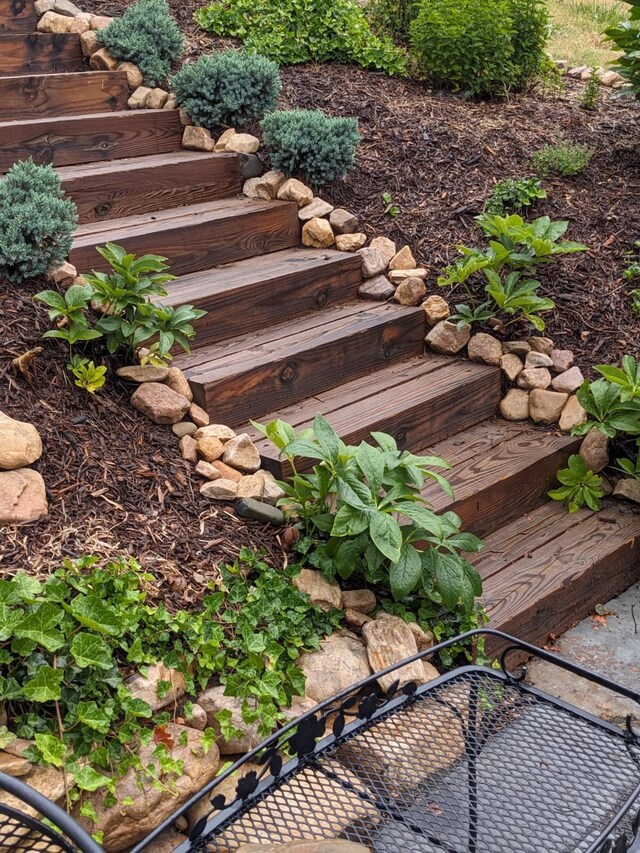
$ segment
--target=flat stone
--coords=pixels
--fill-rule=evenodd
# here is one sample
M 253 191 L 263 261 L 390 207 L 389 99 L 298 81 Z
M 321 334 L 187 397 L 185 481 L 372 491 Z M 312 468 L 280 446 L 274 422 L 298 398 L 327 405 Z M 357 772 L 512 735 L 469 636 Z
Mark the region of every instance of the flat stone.
M 135 63 L 126 61 L 118 63 L 117 70 L 126 73 L 129 90 L 133 91 L 144 84 L 144 77 L 139 67 Z
M 392 259 L 397 253 L 397 248 L 395 242 L 388 238 L 383 236 L 379 236 L 372 239 L 370 246 L 375 249 L 381 252 L 381 253 L 385 259 L 387 266 Z
M 554 377 L 551 384 L 555 390 L 570 393 L 575 391 L 583 384 L 584 377 L 580 369 L 576 365 L 568 370 L 561 373 Z
M 432 327 L 438 323 L 449 318 L 451 312 L 448 302 L 442 297 L 438 295 L 431 295 L 421 304 L 425 314 L 427 324 Z
M 96 32 L 90 30 L 81 34 L 80 35 L 80 41 L 82 53 L 85 58 L 93 55 L 99 48 Z
M 148 96 L 151 90 L 148 86 L 138 86 L 133 92 L 129 98 L 127 103 L 128 109 L 140 109 L 144 108 Z M 183 138 L 183 147 L 184 145 L 184 136 Z
M 227 144 L 232 137 L 236 135 L 236 131 L 235 128 L 229 128 L 223 132 L 215 143 L 215 151 L 225 151 Z
M 198 462 L 198 443 L 191 435 L 185 435 L 180 440 L 180 447 L 181 455 L 184 460 L 196 463 Z
M 579 453 L 585 462 L 588 468 L 596 474 L 602 471 L 609 465 L 609 438 L 603 434 L 600 430 L 594 427 L 585 436 L 580 447 Z
M 366 643 L 367 656 L 372 670 L 376 672 L 416 654 L 418 650 L 415 638 L 412 631 L 401 618 L 382 613 L 379 617 L 363 626 L 363 637 Z M 425 682 L 425 675 L 420 661 L 415 661 L 378 678 L 378 683 L 383 690 L 387 690 L 398 679 L 401 687 L 411 681 L 421 684 Z
M 471 329 L 469 325 L 465 325 L 460 328 L 455 324 L 445 320 L 436 324 L 427 335 L 425 339 L 426 343 L 436 352 L 444 354 L 455 354 L 464 348 L 469 341 L 471 334 Z
M 538 336 L 534 336 L 528 339 L 532 350 L 538 352 L 548 355 L 549 356 L 554 348 L 554 344 L 553 340 L 547 337 Z
M 210 132 L 205 128 L 189 125 L 184 128 L 182 140 L 182 147 L 189 150 L 193 150 L 211 152 L 214 150 L 214 142 Z
M 322 218 L 328 216 L 333 209 L 333 205 L 319 197 L 314 197 L 311 203 L 299 209 L 299 219 L 304 222 L 314 218 Z M 331 227 L 329 222 L 327 220 L 327 225 Z
M 169 667 L 160 662 L 146 666 L 146 673 L 137 673 L 125 682 L 127 689 L 132 696 L 145 702 L 150 706 L 153 712 L 157 711 L 168 706 L 172 706 L 185 695 L 186 689 L 185 677 L 179 671 Z M 171 685 L 165 690 L 167 682 Z M 162 686 L 160 682 L 166 683 Z
M 257 189 L 258 185 L 260 181 L 260 177 L 254 177 L 246 180 L 243 185 L 243 193 L 246 197 L 253 198 L 258 198 Z
M 245 433 L 241 433 L 228 441 L 225 446 L 223 460 L 226 464 L 243 472 L 250 473 L 255 473 L 261 467 L 261 461 L 259 453 L 255 445 L 249 435 Z
M 146 382 L 138 386 L 131 398 L 131 403 L 136 409 L 156 423 L 161 424 L 174 424 L 182 420 L 190 405 L 188 400 L 165 385 L 157 382 Z
M 296 663 L 303 671 L 306 678 L 306 696 L 317 702 L 321 702 L 331 697 L 336 693 L 349 687 L 372 674 L 372 672 L 365 647 L 359 639 L 344 633 L 335 633 L 321 641 L 320 650 L 303 654 Z
M 208 413 L 194 402 L 191 402 L 189 409 L 189 418 L 195 423 L 197 427 L 202 428 L 206 427 L 209 424 L 210 418 Z
M 131 365 L 117 369 L 117 376 L 123 380 L 140 384 L 150 382 L 164 382 L 167 378 L 170 370 L 166 367 L 151 365 Z
M 182 370 L 176 367 L 169 367 L 164 383 L 173 390 L 185 397 L 189 401 L 193 401 L 193 394 L 189 383 Z
M 197 426 L 193 423 L 188 421 L 182 421 L 172 425 L 172 430 L 174 434 L 181 438 L 184 436 L 194 436 L 197 430 Z
M 119 63 L 119 60 L 112 56 L 106 48 L 101 48 L 91 55 L 89 65 L 92 70 L 99 70 L 112 71 L 116 70 Z
M 302 241 L 303 245 L 316 248 L 328 248 L 332 246 L 335 241 L 333 232 L 329 223 L 326 219 L 315 217 L 304 223 L 302 230 Z
M 541 352 L 531 351 L 526 354 L 524 365 L 526 369 L 544 367 L 548 368 L 554 366 L 551 357 Z
M 342 608 L 353 610 L 363 613 L 370 613 L 376 608 L 377 604 L 376 596 L 372 590 L 368 589 L 358 589 L 354 590 L 344 590 L 342 593 Z
M 637 503 L 640 503 L 640 480 L 632 478 L 623 478 L 617 482 L 613 490 L 613 496 L 620 497 L 626 498 Z
M 272 200 L 277 198 L 278 191 L 285 181 L 287 177 L 281 171 L 275 170 L 270 170 L 259 178 L 256 185 L 256 191 L 257 197 L 266 200 Z M 322 214 L 310 214 L 313 216 Z
M 162 109 L 165 105 L 169 97 L 169 92 L 166 91 L 158 87 L 152 89 L 147 98 L 145 105 L 147 109 Z
M 558 373 L 562 373 L 573 367 L 574 361 L 574 353 L 570 350 L 563 350 L 553 349 L 550 354 L 554 371 Z
M 502 417 L 511 421 L 519 421 L 526 420 L 529 415 L 529 395 L 526 391 L 518 389 L 510 389 L 500 403 L 499 410 Z
M 24 524 L 32 522 L 47 514 L 48 508 L 45 485 L 43 478 L 38 472 L 30 468 L 25 467 L 6 471 L 0 471 L 0 524 Z
M 326 611 L 332 608 L 340 609 L 342 594 L 339 585 L 335 582 L 330 581 L 319 571 L 308 569 L 302 569 L 300 573 L 292 579 L 292 583 L 302 592 L 308 596 L 311 603 L 320 607 Z
M 20 777 L 25 776 L 31 771 L 31 763 L 26 759 L 0 750 L 0 772 L 1 772 L 13 777 Z
M 420 304 L 426 293 L 426 287 L 423 280 L 418 278 L 407 278 L 398 285 L 395 291 L 395 301 L 402 305 L 409 306 L 416 306 Z
M 365 278 L 374 278 L 384 273 L 387 268 L 387 261 L 384 255 L 377 248 L 371 246 L 360 249 L 356 252 L 362 258 L 362 273 Z
M 508 353 L 501 356 L 500 361 L 500 366 L 507 379 L 512 382 L 515 381 L 520 372 L 523 370 L 523 364 L 520 358 L 514 353 Z
M 221 478 L 233 481 L 233 482 L 238 483 L 242 478 L 243 474 L 239 471 L 226 464 L 220 460 L 216 460 L 210 464 L 221 474 Z
M 393 270 L 389 272 L 389 278 L 394 284 L 398 284 L 407 279 L 408 278 L 419 278 L 426 281 L 427 270 L 423 268 L 414 268 L 412 269 L 401 270 L 399 269 Z
M 338 234 L 346 234 L 355 233 L 359 226 L 359 221 L 357 216 L 342 208 L 336 208 L 330 213 L 329 220 L 334 231 Z
M 358 611 L 357 611 L 348 608 L 344 610 L 344 623 L 350 628 L 360 631 L 366 623 L 372 621 L 372 617 Z
M 549 387 L 551 383 L 551 375 L 548 369 L 543 366 L 538 368 L 526 368 L 517 376 L 517 383 L 520 388 L 529 389 L 540 388 L 544 389 Z
M 502 346 L 504 354 L 512 353 L 517 355 L 522 358 L 523 362 L 527 353 L 531 351 L 531 346 L 527 341 L 519 340 L 511 341 L 503 342 Z
M 389 263 L 389 270 L 409 270 L 417 268 L 417 264 L 409 246 L 406 245 L 392 257 Z
M 568 399 L 568 394 L 536 388 L 531 391 L 529 398 L 529 416 L 535 423 L 548 425 L 557 422 Z
M 242 133 L 236 133 L 230 137 L 226 144 L 225 150 L 237 153 L 251 154 L 257 152 L 260 147 L 260 140 L 256 137 L 250 134 Z
M 311 203 L 314 197 L 313 191 L 300 180 L 293 178 L 288 178 L 282 185 L 278 191 L 277 198 L 281 200 L 290 201 L 294 202 L 301 208 Z
M 68 32 L 71 21 L 70 17 L 56 13 L 55 11 L 46 11 L 38 22 L 37 27 L 38 32 L 59 34 Z
M 208 462 L 212 462 L 222 457 L 224 452 L 224 444 L 220 439 L 212 435 L 204 434 L 196 439 L 198 452 L 203 459 Z
M 195 437 L 198 439 L 207 436 L 218 438 L 221 442 L 225 443 L 236 436 L 236 433 L 228 426 L 221 424 L 210 424 L 200 427 L 197 431 Z
M 196 465 L 195 470 L 196 474 L 208 480 L 214 480 L 221 479 L 221 474 L 213 464 L 203 460 L 199 460 Z
M 250 498 L 256 500 L 262 500 L 265 482 L 262 472 L 256 472 L 258 473 L 243 476 L 237 483 L 237 498 Z
M 482 332 L 472 335 L 468 343 L 467 353 L 470 360 L 486 364 L 495 366 L 499 365 L 502 357 L 502 346 L 500 341 L 491 335 Z
M 36 428 L 30 423 L 14 419 L 0 412 L 0 469 L 9 470 L 23 468 L 30 465 L 41 457 L 43 449 L 41 438 Z
M 358 288 L 358 293 L 362 298 L 369 299 L 376 301 L 385 301 L 394 297 L 396 288 L 390 282 L 386 276 L 379 275 L 375 277 L 367 280 Z
M 365 246 L 367 241 L 367 237 L 366 234 L 358 232 L 359 233 L 345 234 L 336 234 L 335 241 L 336 249 L 340 251 L 351 252 L 355 252 Z
M 564 407 L 559 420 L 559 426 L 562 431 L 569 432 L 576 426 L 586 423 L 588 416 L 586 411 L 579 402 L 576 395 L 571 395 L 567 401 Z
M 222 478 L 215 480 L 210 480 L 200 486 L 200 494 L 207 499 L 223 501 L 231 501 L 236 499 L 238 484 L 232 480 Z

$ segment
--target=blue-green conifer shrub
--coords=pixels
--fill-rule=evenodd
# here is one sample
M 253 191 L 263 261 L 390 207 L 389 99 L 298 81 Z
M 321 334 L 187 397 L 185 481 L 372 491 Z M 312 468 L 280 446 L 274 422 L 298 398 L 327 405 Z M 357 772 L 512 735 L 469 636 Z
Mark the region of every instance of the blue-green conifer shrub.
M 346 174 L 354 165 L 357 146 L 360 140 L 357 118 L 331 117 L 318 110 L 290 110 L 269 113 L 262 122 L 265 144 L 271 148 L 271 162 L 274 169 L 280 170 L 289 176 L 299 176 L 316 186 L 323 185 Z
M 51 166 L 36 165 L 31 159 L 17 163 L 0 181 L 0 276 L 17 283 L 46 273 L 51 266 L 63 262 L 70 250 L 74 231 L 77 225 L 77 208 L 70 199 L 64 199 L 60 179 Z

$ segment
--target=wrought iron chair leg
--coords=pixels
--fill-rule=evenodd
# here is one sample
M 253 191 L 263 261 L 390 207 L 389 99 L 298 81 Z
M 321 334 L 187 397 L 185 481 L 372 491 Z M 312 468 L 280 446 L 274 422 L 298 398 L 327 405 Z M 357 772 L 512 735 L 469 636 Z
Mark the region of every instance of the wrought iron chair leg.
M 468 766 L 468 853 L 476 853 L 477 849 L 478 823 L 479 816 L 478 809 L 477 778 L 477 759 L 479 751 L 477 747 L 478 742 L 477 731 L 478 685 L 475 681 L 471 683 L 469 698 L 469 717 L 467 733 L 465 740 L 465 748 L 467 756 Z

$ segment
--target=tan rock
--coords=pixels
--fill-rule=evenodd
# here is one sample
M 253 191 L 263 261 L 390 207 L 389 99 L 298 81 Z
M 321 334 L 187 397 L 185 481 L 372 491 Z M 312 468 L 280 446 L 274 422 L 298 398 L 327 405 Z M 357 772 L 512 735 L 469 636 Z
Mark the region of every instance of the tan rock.
M 533 351 L 540 352 L 549 356 L 554 348 L 554 342 L 548 337 L 534 336 L 529 339 L 529 343 Z
M 568 399 L 568 394 L 537 388 L 532 390 L 529 396 L 529 416 L 535 423 L 548 425 L 557 422 Z
M 65 262 L 48 270 L 48 275 L 55 283 L 65 286 L 70 285 L 75 282 L 78 275 L 76 267 L 72 264 L 68 262 Z
M 624 79 L 617 72 L 613 71 L 605 71 L 599 75 L 599 77 L 601 84 L 607 87 L 612 87 L 615 83 L 620 81 Z
M 215 151 L 222 151 L 226 150 L 227 144 L 232 137 L 236 135 L 236 130 L 233 128 L 229 128 L 223 132 L 218 139 L 215 144 Z
M 301 222 L 306 222 L 314 218 L 323 218 L 328 216 L 333 209 L 333 206 L 328 202 L 319 197 L 314 197 L 311 203 L 300 209 L 298 215 Z M 327 225 L 331 227 L 329 222 L 327 220 Z
M 80 35 L 81 50 L 84 57 L 91 57 L 99 48 L 97 37 L 94 31 L 90 30 Z
M 539 368 L 526 368 L 517 376 L 517 383 L 520 388 L 530 390 L 536 388 L 546 389 L 551 385 L 551 374 L 547 368 L 541 367 Z
M 213 464 L 203 460 L 199 460 L 195 468 L 196 474 L 203 477 L 208 480 L 216 480 L 221 478 L 221 474 Z
M 196 433 L 196 439 L 206 436 L 214 437 L 220 439 L 221 442 L 225 443 L 236 436 L 235 432 L 228 426 L 221 424 L 209 424 L 199 428 Z
M 372 621 L 372 617 L 358 611 L 357 611 L 348 608 L 344 610 L 344 620 L 346 625 L 350 628 L 360 630 L 368 622 Z
M 145 702 L 150 706 L 153 712 L 169 706 L 175 706 L 178 700 L 184 696 L 186 691 L 185 677 L 178 671 L 160 662 L 146 666 L 146 673 L 137 673 L 125 681 L 126 688 L 132 696 Z
M 137 65 L 132 62 L 124 61 L 118 64 L 116 71 L 125 72 L 127 76 L 127 80 L 130 91 L 134 91 L 139 87 L 143 85 L 144 80 L 142 72 Z
M 379 275 L 373 278 L 365 280 L 358 290 L 358 295 L 364 299 L 369 299 L 375 301 L 385 301 L 394 297 L 396 289 L 390 282 L 386 276 Z
M 225 687 L 221 685 L 206 689 L 196 697 L 197 704 L 202 707 L 207 716 L 207 725 L 216 731 L 217 743 L 221 755 L 245 753 L 257 746 L 263 738 L 258 732 L 259 721 L 249 724 L 245 722 L 242 716 L 242 699 L 224 694 Z M 223 710 L 231 711 L 231 724 L 242 733 L 227 740 L 222 737 L 219 723 L 216 715 Z M 255 700 L 248 699 L 249 704 Z
M 600 430 L 594 427 L 586 435 L 582 442 L 579 453 L 584 460 L 588 468 L 596 474 L 602 471 L 609 465 L 609 438 L 603 434 Z
M 244 476 L 237 482 L 237 498 L 249 498 L 257 500 L 261 500 L 263 496 L 265 482 L 262 472 L 257 472 L 254 474 Z
M 262 498 L 263 502 L 272 506 L 276 506 L 278 501 L 285 496 L 285 492 L 278 484 L 274 475 L 270 472 L 265 470 L 261 472 L 263 476 L 264 486 L 264 490 Z
M 354 590 L 344 590 L 342 593 L 342 608 L 357 611 L 363 613 L 371 613 L 376 608 L 377 604 L 376 596 L 372 590 L 368 589 L 358 589 Z
M 149 109 L 162 109 L 165 105 L 169 97 L 169 93 L 161 88 L 157 87 L 151 90 L 146 100 L 145 107 Z
M 553 369 L 556 373 L 562 373 L 573 367 L 574 361 L 574 353 L 570 350 L 561 350 L 555 349 L 550 352 L 550 357 L 552 361 Z
M 363 637 L 365 641 L 368 658 L 372 670 L 376 672 L 416 654 L 418 650 L 415 638 L 412 631 L 402 619 L 384 613 L 384 618 L 377 618 L 363 627 Z M 411 681 L 421 684 L 426 680 L 420 660 L 396 669 L 388 675 L 378 677 L 378 683 L 383 690 L 386 690 L 398 679 L 401 686 Z
M 26 467 L 39 459 L 42 454 L 42 441 L 36 428 L 30 423 L 16 420 L 0 412 L 0 469 L 8 470 Z
M 287 177 L 280 171 L 272 170 L 265 173 L 262 177 L 258 178 L 256 186 L 256 194 L 258 198 L 269 200 L 276 199 L 278 191 L 285 181 Z
M 189 418 L 195 423 L 198 428 L 205 428 L 209 423 L 210 419 L 208 413 L 194 402 L 191 402 L 189 409 Z
M 198 463 L 198 443 L 192 436 L 186 435 L 180 439 L 180 449 L 182 458 L 193 463 Z
M 169 96 L 166 101 L 163 108 L 165 110 L 173 110 L 178 109 L 177 96 L 173 93 L 169 93 Z
M 182 140 L 182 147 L 188 150 L 194 150 L 210 152 L 214 150 L 214 142 L 209 131 L 204 128 L 189 125 L 184 128 Z
M 576 426 L 586 423 L 588 416 L 586 411 L 579 402 L 576 395 L 571 395 L 567 401 L 564 407 L 559 420 L 559 426 L 562 431 L 569 432 Z
M 390 259 L 389 266 L 389 270 L 409 270 L 417 268 L 417 264 L 409 246 L 405 246 Z
M 471 330 L 469 325 L 465 325 L 460 328 L 455 324 L 448 321 L 441 321 L 435 325 L 427 335 L 425 339 L 430 348 L 436 352 L 444 354 L 455 354 L 464 348 L 467 344 L 471 335 Z
M 301 208 L 311 203 L 314 197 L 313 191 L 302 182 L 294 178 L 291 178 L 286 180 L 278 190 L 277 198 L 281 200 L 290 201 L 297 203 L 298 207 Z
M 224 780 L 216 784 L 215 791 L 215 796 L 224 796 L 227 805 L 231 804 L 237 797 L 236 788 L 239 781 L 246 776 L 249 772 L 253 771 L 258 774 L 262 771 L 262 766 L 251 762 L 245 762 L 239 770 L 231 774 Z M 190 832 L 200 819 L 208 816 L 211 811 L 211 794 L 207 794 L 190 807 L 186 813 L 188 828 Z M 155 853 L 155 851 L 149 851 L 149 853 Z
M 19 468 L 14 470 L 0 471 L 0 524 L 23 524 L 35 521 L 48 513 L 48 506 L 44 481 L 41 475 L 31 468 Z
M 306 679 L 306 695 L 316 702 L 320 702 L 349 687 L 370 675 L 371 671 L 366 651 L 360 639 L 347 634 L 334 633 L 321 642 L 320 650 L 303 654 L 297 664 L 304 672 Z
M 119 60 L 112 56 L 106 48 L 99 48 L 90 58 L 89 66 L 93 70 L 100 70 L 111 71 L 116 70 Z
M 510 389 L 500 403 L 499 410 L 503 418 L 512 421 L 517 421 L 526 420 L 529 415 L 529 395 L 527 391 L 518 389 Z
M 310 602 L 326 610 L 333 608 L 340 609 L 342 594 L 339 586 L 335 581 L 331 582 L 319 571 L 308 569 L 302 569 L 299 575 L 293 578 L 292 582 L 299 590 L 309 596 Z
M 185 376 L 182 370 L 176 367 L 169 367 L 164 382 L 167 386 L 187 399 L 187 400 L 192 401 L 193 397 L 192 391 L 188 381 Z
M 51 766 L 30 765 L 30 769 L 28 773 L 21 777 L 21 781 L 41 794 L 47 799 L 59 805 L 65 794 L 65 780 L 61 771 Z M 31 806 L 7 793 L 0 792 L 0 802 L 4 805 L 10 806 L 33 818 L 37 815 L 36 809 Z M 15 848 L 13 844 L 8 848 L 3 842 L 3 851 L 14 850 L 18 853 L 32 853 L 34 846 L 25 847 L 19 846 Z M 67 787 L 71 786 L 73 782 L 73 776 L 67 772 L 66 777 Z
M 408 278 L 417 278 L 425 280 L 427 275 L 427 270 L 423 268 L 416 268 L 409 270 L 393 270 L 389 272 L 389 277 L 392 282 L 397 285 Z
M 171 827 L 162 832 L 153 842 L 153 853 L 172 853 L 182 844 L 188 841 L 188 837 L 175 829 Z
M 223 460 L 226 464 L 243 472 L 250 473 L 254 473 L 260 468 L 261 462 L 259 452 L 248 434 L 242 433 L 227 442 L 224 448 Z
M 523 369 L 523 364 L 520 358 L 514 353 L 508 353 L 501 356 L 500 361 L 500 366 L 507 379 L 512 382 L 516 380 L 518 375 Z
M 259 150 L 260 144 L 260 140 L 254 136 L 246 133 L 234 133 L 228 140 L 226 144 L 225 150 L 233 152 L 246 154 L 255 153 Z
M 526 354 L 524 364 L 526 369 L 544 367 L 550 368 L 554 365 L 551 357 L 541 352 L 533 351 L 533 350 Z
M 138 86 L 133 92 L 128 100 L 127 105 L 129 109 L 140 109 L 144 108 L 148 96 L 151 90 L 148 86 Z
M 196 439 L 198 452 L 203 459 L 208 462 L 212 462 L 221 458 L 224 452 L 224 444 L 220 439 L 212 435 L 205 434 Z
M 92 30 L 96 31 L 104 29 L 112 23 L 113 18 L 108 16 L 98 15 L 94 15 L 91 20 L 91 26 Z
M 45 33 L 67 33 L 72 20 L 69 16 L 62 15 L 52 11 L 48 11 L 39 19 L 37 26 L 37 31 Z
M 427 324 L 431 327 L 442 321 L 447 319 L 450 315 L 450 308 L 448 302 L 442 297 L 438 295 L 431 295 L 421 304 L 425 314 Z
M 330 213 L 329 220 L 331 225 L 335 233 L 342 235 L 355 233 L 359 226 L 359 221 L 357 216 L 342 208 L 336 208 Z
M 70 33 L 81 34 L 85 32 L 90 31 L 90 20 L 83 16 L 78 16 L 73 18 L 72 18 L 67 31 Z
M 426 293 L 426 287 L 423 280 L 416 278 L 407 278 L 398 285 L 395 291 L 395 301 L 402 305 L 409 306 L 415 306 L 420 304 Z
M 356 252 L 362 258 L 362 273 L 365 278 L 374 278 L 384 273 L 387 268 L 387 261 L 385 256 L 377 249 L 371 245 L 368 247 L 360 249 Z
M 303 245 L 316 248 L 330 248 L 335 242 L 334 235 L 329 222 L 325 219 L 315 217 L 304 224 L 302 228 L 302 241 Z
M 181 438 L 186 435 L 190 436 L 194 436 L 197 430 L 196 425 L 191 422 L 187 421 L 182 421 L 172 425 L 172 430 L 174 434 Z
M 584 377 L 580 369 L 575 366 L 555 376 L 552 381 L 552 386 L 555 390 L 567 393 L 571 393 L 577 390 L 583 384 Z
M 355 252 L 359 249 L 363 248 L 366 244 L 367 238 L 366 234 L 362 233 L 353 233 L 351 234 L 336 234 L 335 241 L 336 249 L 340 251 L 349 252 Z
M 187 714 L 186 708 L 183 712 L 185 723 L 191 727 L 200 731 L 204 731 L 207 726 L 207 715 L 205 710 L 198 703 L 191 703 Z
M 49 11 L 55 11 L 55 0 L 35 0 L 34 7 L 36 14 L 40 17 Z
M 31 763 L 26 759 L 0 750 L 0 772 L 13 777 L 22 777 L 27 775 L 31 769 Z
M 183 108 L 179 108 L 179 117 L 181 126 L 184 127 L 192 125 L 193 123 L 189 115 Z
M 502 357 L 502 347 L 501 342 L 491 335 L 481 332 L 472 336 L 468 343 L 467 353 L 470 360 L 486 364 L 495 366 L 499 365 Z
M 254 177 L 246 180 L 243 185 L 243 193 L 246 197 L 253 198 L 258 198 L 257 187 L 260 181 L 260 177 Z
M 371 248 L 376 249 L 382 254 L 385 259 L 387 267 L 388 266 L 393 257 L 397 254 L 397 248 L 395 242 L 386 237 L 380 236 L 373 238 L 370 244 Z
M 531 351 L 531 345 L 526 341 L 517 340 L 513 341 L 508 341 L 503 343 L 503 353 L 507 354 L 511 353 L 517 355 L 524 361 L 527 353 Z
M 123 380 L 140 384 L 147 382 L 164 382 L 167 378 L 169 371 L 167 367 L 151 365 L 131 365 L 117 369 L 117 376 Z
M 435 637 L 432 631 L 424 631 L 420 625 L 416 622 L 408 622 L 407 625 L 412 632 L 419 652 L 432 647 L 435 643 Z M 436 670 L 436 675 L 431 677 L 436 677 L 438 674 Z
M 626 498 L 637 503 L 640 503 L 640 480 L 632 478 L 623 478 L 617 482 L 613 490 L 613 496 L 620 497 Z
M 175 424 L 183 418 L 189 407 L 189 401 L 166 385 L 154 382 L 145 382 L 138 387 L 131 397 L 131 403 L 136 409 L 156 423 L 161 424 Z
M 229 501 L 235 500 L 237 495 L 237 490 L 238 484 L 232 480 L 222 478 L 215 480 L 210 480 L 200 486 L 200 494 L 204 497 L 212 500 Z
M 242 479 L 243 474 L 239 471 L 226 464 L 220 460 L 216 460 L 210 464 L 219 472 L 222 478 L 237 483 Z

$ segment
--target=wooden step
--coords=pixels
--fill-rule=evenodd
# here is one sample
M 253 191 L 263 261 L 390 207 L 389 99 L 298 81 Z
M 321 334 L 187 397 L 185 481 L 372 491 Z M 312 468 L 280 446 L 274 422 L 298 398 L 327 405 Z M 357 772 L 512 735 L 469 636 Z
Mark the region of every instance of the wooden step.
M 35 10 L 33 0 L 0 0 L 0 34 L 13 33 L 30 33 L 35 32 L 38 18 Z
M 202 153 L 183 150 L 139 158 L 107 161 L 103 163 L 70 166 L 59 169 L 64 191 L 76 202 L 81 223 L 95 222 L 198 203 L 234 195 L 240 192 L 241 180 L 238 155 L 231 153 Z
M 632 505 L 618 500 L 605 501 L 601 512 L 594 513 L 586 508 L 570 515 L 563 503 L 550 501 L 498 530 L 486 539 L 484 550 L 472 559 L 483 579 L 484 602 L 491 620 L 489 627 L 500 629 L 537 645 L 544 645 L 593 611 L 596 605 L 608 601 L 640 579 L 640 515 Z M 501 649 L 493 641 L 490 650 L 494 655 Z
M 497 369 L 430 353 L 398 365 L 392 365 L 353 381 L 338 386 L 295 405 L 264 416 L 263 422 L 279 418 L 293 425 L 297 431 L 310 426 L 317 413 L 322 413 L 344 441 L 352 445 L 368 439 L 372 431 L 386 432 L 394 437 L 400 448 L 409 449 L 439 441 L 495 414 L 500 401 L 501 386 L 500 373 Z M 278 460 L 278 452 L 270 441 L 262 437 L 250 423 L 241 429 L 252 435 L 262 455 L 264 466 L 278 476 L 289 476 L 292 472 L 287 460 Z M 296 466 L 299 471 L 309 470 L 314 463 L 301 460 Z
M 257 330 L 298 317 L 310 311 L 318 311 L 356 298 L 358 286 L 361 282 L 361 264 L 359 256 L 350 253 L 304 248 L 294 248 L 183 276 L 168 285 L 168 297 L 163 301 L 172 306 L 188 303 L 210 312 L 195 324 L 197 332 L 194 347 L 206 346 L 231 337 L 239 336 L 249 328 Z
M 372 308 L 370 303 L 355 302 L 237 338 L 194 351 L 190 356 L 178 356 L 173 363 L 185 370 L 193 389 L 196 402 L 208 410 L 217 421 L 236 426 L 343 382 L 371 373 L 382 366 L 422 353 L 425 329 L 422 309 L 380 304 Z
M 446 459 L 454 468 L 446 474 L 455 492 L 454 502 L 434 483 L 429 482 L 422 492 L 437 511 L 453 510 L 460 516 L 466 529 L 480 536 L 484 536 L 515 518 L 545 502 L 548 490 L 553 487 L 557 470 L 564 466 L 569 455 L 577 451 L 580 443 L 579 437 L 554 434 L 527 424 L 513 423 L 499 419 L 494 422 L 484 422 L 418 452 L 425 455 L 433 453 Z
M 50 163 L 55 166 L 61 166 L 107 160 L 125 156 L 134 157 L 181 150 L 182 129 L 177 110 L 137 110 L 124 112 L 86 114 L 78 116 L 43 118 L 26 121 L 0 123 L 0 171 L 6 171 L 17 161 L 31 157 L 38 163 Z
M 95 247 L 110 242 L 125 246 L 129 251 L 137 254 L 154 253 L 169 258 L 172 274 L 180 275 L 241 259 L 291 247 L 297 244 L 299 237 L 299 224 L 296 204 L 288 202 L 271 202 L 242 198 L 235 198 L 193 205 L 80 226 L 76 232 L 70 256 L 71 262 L 80 270 L 107 270 L 107 263 L 95 252 Z
M 76 72 L 83 70 L 83 60 L 79 35 L 74 33 L 23 33 L 7 32 L 3 30 L 0 34 L 0 77 L 21 74 L 30 74 L 64 72 Z
M 90 113 L 109 112 L 126 109 L 129 91 L 125 72 L 88 71 L 76 73 L 46 74 L 0 77 L 0 121 L 10 121 L 42 117 L 67 116 Z

